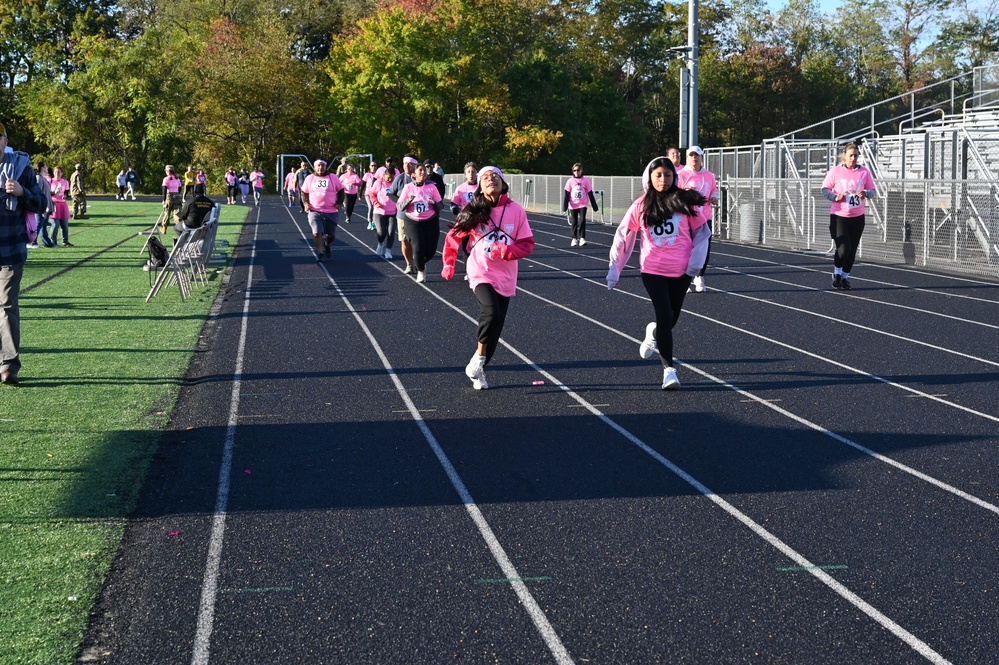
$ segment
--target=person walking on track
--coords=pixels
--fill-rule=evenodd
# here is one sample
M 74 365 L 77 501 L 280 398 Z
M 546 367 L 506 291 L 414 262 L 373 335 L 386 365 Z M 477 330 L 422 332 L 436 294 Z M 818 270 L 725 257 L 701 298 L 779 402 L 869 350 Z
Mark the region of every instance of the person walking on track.
M 335 174 L 328 173 L 326 161 L 319 159 L 313 164 L 315 172 L 306 178 L 301 193 L 304 205 L 308 215 L 308 220 L 313 233 L 314 244 L 318 262 L 322 262 L 324 257 L 329 258 L 331 254 L 331 245 L 334 240 L 338 219 L 338 206 L 342 200 L 343 186 Z
M 383 170 L 381 177 L 373 180 L 367 191 L 369 202 L 369 207 L 373 210 L 377 240 L 376 254 L 388 260 L 392 260 L 393 256 L 391 251 L 395 235 L 397 210 L 395 202 L 388 195 L 387 190 L 391 186 L 394 176 L 393 171 Z
M 702 208 L 702 213 L 705 218 L 709 228 L 713 230 L 712 219 L 713 221 L 712 206 L 718 204 L 719 196 L 715 175 L 703 167 L 703 149 L 697 145 L 689 147 L 687 165 L 682 169 L 678 171 L 678 186 L 682 189 L 692 189 L 697 191 L 708 200 Z M 693 279 L 691 288 L 698 293 L 705 291 L 704 276 L 710 257 L 711 240 L 709 236 L 707 253 L 703 267 Z
M 609 290 L 615 288 L 634 247 L 636 236 L 640 241 L 640 269 L 642 281 L 654 307 L 655 321 L 648 324 L 645 338 L 639 347 L 641 358 L 651 358 L 657 347 L 664 368 L 662 390 L 675 390 L 680 386 L 674 365 L 672 330 L 680 315 L 685 295 L 693 277 L 703 266 L 711 232 L 700 208 L 707 200 L 697 191 L 678 188 L 675 167 L 666 156 L 654 158 L 647 166 L 641 179 L 645 193 L 631 205 L 615 234 L 610 251 L 610 265 L 606 279 Z
M 439 213 L 442 207 L 442 199 L 439 189 L 428 177 L 428 171 L 424 165 L 417 164 L 413 173 L 413 181 L 402 188 L 399 194 L 398 208 L 405 216 L 405 234 L 412 244 L 412 256 L 417 275 L 415 280 L 421 284 L 426 281 L 426 265 L 436 255 L 440 234 Z
M 593 192 L 592 184 L 583 174 L 583 169 L 581 163 L 575 163 L 572 168 L 572 175 L 566 182 L 564 189 L 564 197 L 562 207 L 562 213 L 569 211 L 570 221 L 572 228 L 572 239 L 569 246 L 586 246 L 586 215 L 588 202 L 595 213 L 599 210 Z
M 376 174 L 377 168 L 377 164 L 373 161 L 369 163 L 369 170 L 362 177 L 362 184 L 359 195 L 363 197 L 367 197 L 369 191 L 376 180 L 378 179 Z M 367 205 L 367 217 L 368 225 L 367 230 L 376 230 L 374 222 L 374 207 L 371 205 Z M 366 200 L 370 200 L 370 196 Z
M 524 208 L 508 197 L 509 188 L 500 169 L 494 166 L 485 166 L 477 174 L 478 189 L 472 199 L 459 214 L 454 226 L 446 236 L 443 262 L 442 277 L 449 280 L 454 274 L 459 248 L 467 238 L 469 242 L 469 255 L 466 266 L 469 284 L 479 304 L 480 312 L 478 321 L 476 349 L 465 369 L 465 373 L 476 390 L 488 389 L 488 385 L 484 369 L 495 353 L 508 311 L 510 300 L 516 293 L 518 260 L 531 254 L 536 244 Z
M 832 203 L 830 211 L 830 234 L 835 244 L 834 269 L 832 285 L 834 289 L 851 290 L 850 276 L 865 226 L 865 201 L 876 197 L 876 186 L 869 170 L 858 164 L 859 150 L 856 144 L 851 142 L 846 145 L 840 157 L 840 163 L 828 172 L 823 182 L 822 193 Z
M 344 219 L 345 223 L 349 223 L 355 207 L 359 191 L 359 187 L 363 184 L 363 180 L 356 174 L 353 165 L 347 163 L 345 167 L 344 172 L 340 179 L 344 187 L 344 198 L 345 214 Z

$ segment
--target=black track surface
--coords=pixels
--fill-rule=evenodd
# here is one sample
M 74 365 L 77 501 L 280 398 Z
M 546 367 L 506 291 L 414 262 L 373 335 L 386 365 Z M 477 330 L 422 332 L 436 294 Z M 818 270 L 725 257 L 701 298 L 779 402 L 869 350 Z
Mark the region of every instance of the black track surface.
M 659 360 L 640 360 L 637 345 L 652 314 L 636 268 L 629 269 L 615 292 L 603 286 L 612 227 L 590 226 L 587 247 L 570 249 L 564 219 L 532 215 L 537 251 L 520 265 L 520 292 L 511 305 L 503 340 L 524 357 L 502 346 L 487 369 L 490 390 L 475 392 L 462 371 L 474 348 L 476 301 L 461 276 L 444 283 L 435 259 L 425 288 L 403 274 L 400 248 L 391 263 L 376 257 L 361 215 L 341 226 L 331 259 L 320 267 L 311 251 L 305 217 L 270 200 L 255 213 L 243 234 L 222 307 L 209 326 L 94 618 L 82 657 L 90 663 L 191 663 L 235 378 L 240 384 L 222 551 L 207 656 L 210 663 L 553 663 L 560 643 L 572 663 L 999 663 L 999 284 L 859 262 L 850 293 L 830 291 L 830 258 L 716 241 L 705 294 L 690 294 L 675 333 L 681 391 L 663 393 Z M 478 509 L 551 627 L 547 641 L 471 517 Z M 465 505 L 380 357 L 380 351 L 475 504 Z M 244 364 L 236 378 L 243 310 L 251 264 Z

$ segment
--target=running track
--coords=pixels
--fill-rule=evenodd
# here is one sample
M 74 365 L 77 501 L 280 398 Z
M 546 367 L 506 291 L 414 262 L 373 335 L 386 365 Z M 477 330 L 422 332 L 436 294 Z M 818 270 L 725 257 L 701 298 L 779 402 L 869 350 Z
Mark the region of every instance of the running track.
M 829 291 L 829 258 L 716 242 L 705 294 L 690 294 L 675 333 L 681 391 L 663 393 L 659 360 L 641 361 L 637 345 L 653 312 L 634 267 L 612 293 L 603 284 L 612 227 L 590 226 L 588 246 L 570 249 L 564 219 L 532 215 L 537 250 L 524 262 L 501 347 L 487 371 L 491 389 L 476 393 L 462 371 L 474 347 L 476 301 L 460 277 L 444 283 L 435 260 L 424 287 L 401 273 L 402 261 L 375 258 L 373 234 L 360 219 L 342 226 L 330 261 L 316 265 L 304 218 L 271 200 L 253 213 L 242 237 L 230 280 L 206 333 L 93 620 L 82 657 L 88 662 L 125 663 L 999 663 L 999 284 L 860 262 L 849 294 Z

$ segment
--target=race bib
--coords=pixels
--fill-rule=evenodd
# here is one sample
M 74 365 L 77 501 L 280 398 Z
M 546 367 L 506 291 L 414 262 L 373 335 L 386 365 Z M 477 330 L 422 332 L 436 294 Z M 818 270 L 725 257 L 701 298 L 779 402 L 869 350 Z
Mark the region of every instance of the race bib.
M 327 189 L 329 186 L 329 179 L 316 179 L 313 184 L 318 189 Z
M 847 194 L 846 199 L 848 205 L 850 209 L 856 208 L 862 205 L 862 197 L 858 194 Z
M 417 200 L 413 202 L 413 208 L 415 213 L 419 215 L 427 211 L 427 204 L 423 201 Z
M 671 218 L 664 220 L 660 220 L 649 226 L 649 232 L 652 240 L 655 245 L 661 247 L 665 245 L 672 246 L 676 243 L 680 226 L 681 214 L 675 213 Z
M 572 188 L 571 193 L 571 197 L 573 201 L 579 201 L 583 200 L 583 188 L 577 185 Z

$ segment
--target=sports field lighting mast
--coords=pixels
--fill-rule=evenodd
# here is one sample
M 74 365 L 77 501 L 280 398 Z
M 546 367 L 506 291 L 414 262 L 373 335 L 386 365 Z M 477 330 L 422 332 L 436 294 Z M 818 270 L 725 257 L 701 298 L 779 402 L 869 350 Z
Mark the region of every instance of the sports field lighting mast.
M 688 0 L 688 45 L 684 47 L 676 47 L 668 49 L 673 58 L 683 60 L 685 67 L 681 70 L 680 85 L 680 107 L 679 140 L 680 147 L 685 149 L 698 143 L 698 98 L 699 78 L 698 69 L 699 47 L 699 11 L 698 0 Z

